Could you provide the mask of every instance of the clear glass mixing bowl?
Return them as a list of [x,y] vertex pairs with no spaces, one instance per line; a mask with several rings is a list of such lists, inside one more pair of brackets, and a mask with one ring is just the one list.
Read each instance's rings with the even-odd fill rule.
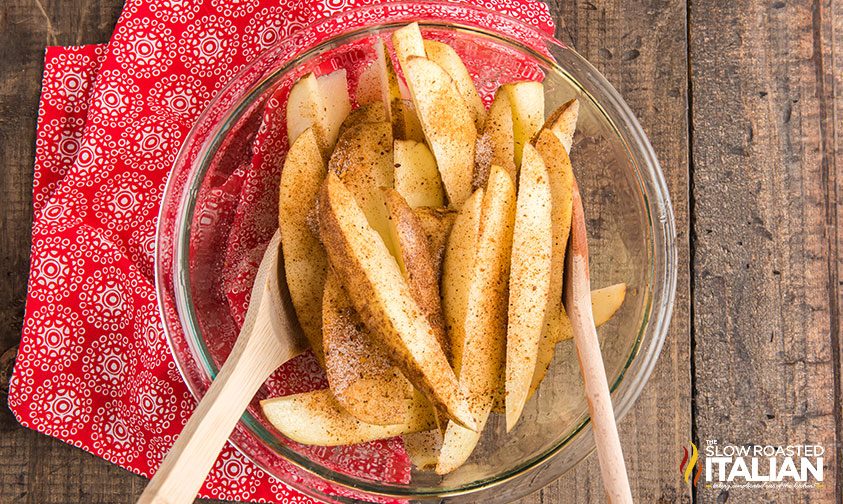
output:
[[[523,78],[544,77],[547,112],[575,96],[581,102],[579,128],[571,155],[585,204],[590,242],[593,287],[624,281],[629,285],[626,301],[616,316],[599,331],[618,418],[630,409],[650,376],[668,329],[676,282],[675,228],[667,189],[657,159],[642,129],[622,99],[601,74],[571,48],[510,17],[459,3],[390,2],[353,11],[310,25],[263,54],[227,85],[205,110],[184,143],[171,174],[162,205],[157,238],[157,286],[164,325],[174,357],[189,389],[200,399],[232,347],[254,271],[276,222],[277,198],[274,194],[286,142],[268,142],[270,153],[251,148],[255,138],[267,136],[267,107],[283,115],[283,98],[294,80],[308,71],[323,73],[345,67],[353,80],[375,55],[370,43],[409,22],[419,21],[425,36],[451,42],[473,72],[481,94],[488,96],[500,84]],[[277,433],[261,416],[256,399],[326,386],[312,356],[299,357],[267,382],[233,434],[230,442],[268,473],[312,497],[331,502],[508,502],[545,486],[585,458],[594,447],[573,344],[569,341],[559,344],[551,370],[534,399],[529,402],[517,427],[507,435],[501,417],[493,416],[474,455],[465,466],[445,477],[411,469],[398,440],[337,448],[299,446]]]

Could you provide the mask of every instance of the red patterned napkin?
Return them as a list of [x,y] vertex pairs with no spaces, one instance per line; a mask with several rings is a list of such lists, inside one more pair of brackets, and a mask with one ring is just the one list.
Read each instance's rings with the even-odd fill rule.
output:
[[[195,406],[194,400],[183,383],[167,347],[157,309],[153,279],[154,234],[159,203],[169,168],[186,134],[206,103],[233,75],[260,52],[311,22],[371,1],[357,0],[302,0],[280,4],[269,0],[128,0],[109,45],[47,48],[39,113],[33,197],[32,259],[23,333],[9,395],[9,404],[20,424],[69,443],[144,476],[153,474]],[[199,495],[206,497],[265,502],[311,502],[308,498],[269,476],[228,445],[218,459]],[[554,31],[546,6],[533,0],[480,0],[475,3],[518,17],[550,34]],[[238,208],[251,202],[251,189],[262,182],[255,168],[278,161],[274,143],[265,138],[249,163],[229,183],[243,184]],[[227,250],[230,257],[260,257],[260,243],[244,240]],[[242,297],[237,275],[233,273],[229,295],[234,318],[247,301]],[[263,224],[236,217],[232,227],[243,231]],[[405,466],[375,468],[399,479]],[[273,115],[268,111],[264,121],[273,121]],[[239,217],[258,214],[239,211]]]

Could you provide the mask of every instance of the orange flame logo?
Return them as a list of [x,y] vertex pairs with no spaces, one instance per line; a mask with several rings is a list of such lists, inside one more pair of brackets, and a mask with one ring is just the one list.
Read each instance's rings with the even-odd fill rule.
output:
[[683,446],[683,458],[679,466],[680,474],[683,475],[685,483],[690,485],[691,481],[690,479],[695,466],[698,467],[693,479],[693,486],[696,487],[700,478],[702,470],[702,465],[699,461],[699,454],[697,446],[692,442],[690,442],[691,449],[690,460],[688,448]]

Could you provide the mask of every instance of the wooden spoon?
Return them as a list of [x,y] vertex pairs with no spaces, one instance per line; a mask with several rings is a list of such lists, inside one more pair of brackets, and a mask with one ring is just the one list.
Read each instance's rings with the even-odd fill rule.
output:
[[192,502],[228,438],[256,392],[274,370],[306,349],[307,345],[292,321],[296,320],[287,296],[280,259],[280,234],[277,230],[266,250],[257,273],[244,323],[234,347],[217,376],[195,410],[172,448],[137,502],[145,504],[179,504]]
[[578,187],[575,182],[573,194],[571,245],[566,257],[565,280],[565,304],[573,329],[573,335],[583,380],[605,490],[610,504],[629,504],[633,502],[617,427],[603,360],[595,327],[591,305],[587,239],[583,206]]

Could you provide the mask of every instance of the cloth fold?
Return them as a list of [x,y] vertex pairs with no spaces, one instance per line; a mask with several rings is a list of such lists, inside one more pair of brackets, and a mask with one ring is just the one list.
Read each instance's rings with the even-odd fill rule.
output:
[[[46,48],[34,169],[32,255],[23,333],[9,394],[9,405],[20,424],[62,440],[146,477],[154,473],[195,406],[170,354],[159,318],[153,278],[156,217],[168,172],[192,124],[208,102],[233,75],[260,52],[316,20],[371,2],[358,0],[301,0],[280,4],[266,0],[127,0],[109,44]],[[309,498],[273,479],[228,444],[217,460],[199,496],[259,502],[312,502]],[[545,4],[531,0],[482,0],[474,3],[521,19],[552,35],[554,29]],[[256,148],[254,158],[238,176],[247,181],[265,164],[278,162],[277,142],[265,142]]]

